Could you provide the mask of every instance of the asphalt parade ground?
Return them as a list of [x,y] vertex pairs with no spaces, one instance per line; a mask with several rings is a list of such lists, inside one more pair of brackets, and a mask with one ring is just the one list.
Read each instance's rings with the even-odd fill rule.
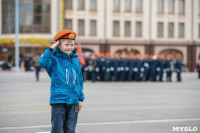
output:
[[[200,80],[197,79],[197,74],[191,73],[182,73],[183,82],[176,82],[176,75],[174,72],[172,82],[99,82],[93,83],[89,81],[84,83],[84,92],[86,98],[83,105],[83,109],[79,114],[78,122],[76,130],[76,133],[170,133],[189,132],[200,133]],[[50,80],[47,74],[43,72],[40,76],[40,82],[36,82],[34,73],[31,72],[27,73],[22,73],[0,72],[0,133],[49,133],[51,128],[51,107],[49,106]]]

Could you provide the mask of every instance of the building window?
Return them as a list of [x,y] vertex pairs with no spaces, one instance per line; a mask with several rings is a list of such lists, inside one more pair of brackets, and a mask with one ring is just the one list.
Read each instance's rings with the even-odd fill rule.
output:
[[179,34],[179,38],[183,38],[184,36],[184,31],[185,33],[184,27],[184,23],[179,23],[179,30],[178,28]]
[[126,12],[130,12],[131,10],[131,0],[125,0],[125,10]]
[[96,11],[96,0],[90,0],[90,10],[95,11]]
[[179,0],[179,14],[184,14],[185,8],[185,1],[183,0]]
[[66,19],[65,22],[65,29],[73,30],[72,29],[72,19]]
[[78,35],[84,35],[85,31],[84,22],[84,20],[78,20]]
[[136,37],[142,37],[142,22],[136,22]]
[[142,11],[142,0],[136,0],[136,11],[137,13],[141,13]]
[[91,36],[95,36],[96,34],[96,20],[91,20],[90,23],[90,34]]
[[7,34],[14,33],[15,31],[15,1],[9,0],[2,0],[1,13],[2,11],[2,20],[1,18],[2,24],[2,32],[3,34]]
[[113,0],[113,11],[119,12],[120,10],[120,0]]
[[164,29],[163,22],[158,22],[158,26],[157,30],[158,28],[157,33],[158,38],[159,37],[163,37],[163,33]]
[[169,14],[173,14],[174,12],[174,0],[168,0],[168,12]]
[[78,0],[78,10],[84,10],[85,9],[85,5],[84,0]]
[[72,0],[65,0],[65,9],[70,9],[71,11],[72,7]]
[[168,23],[168,37],[174,37],[174,23]]
[[163,13],[164,11],[164,4],[163,0],[158,0],[158,13]]
[[[51,6],[50,5],[50,0],[31,0],[27,1],[19,1],[19,33],[50,33],[50,22],[51,18],[50,11]],[[15,32],[15,1],[11,0],[2,0],[2,33],[5,34],[10,34]]]
[[119,21],[114,21],[113,24],[113,30],[114,28],[113,32],[113,36],[119,36]]
[[126,21],[125,24],[125,36],[129,36],[127,37],[131,36],[131,22],[130,21]]
[[164,54],[166,56],[169,54],[173,55],[175,61],[177,57],[177,54],[180,54],[182,59],[183,59],[183,54],[180,50],[172,49],[164,49],[166,50],[162,50],[162,51],[158,53],[160,54]]

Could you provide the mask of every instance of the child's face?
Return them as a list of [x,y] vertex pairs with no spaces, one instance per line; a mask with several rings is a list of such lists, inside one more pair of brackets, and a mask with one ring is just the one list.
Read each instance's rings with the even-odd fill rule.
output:
[[67,39],[63,41],[60,41],[60,43],[58,47],[59,47],[60,51],[64,53],[71,54],[74,49],[74,42],[76,41],[72,40],[69,40]]

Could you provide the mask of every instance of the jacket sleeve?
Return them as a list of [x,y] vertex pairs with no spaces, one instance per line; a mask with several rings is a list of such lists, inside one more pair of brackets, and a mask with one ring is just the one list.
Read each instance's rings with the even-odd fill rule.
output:
[[52,56],[51,58],[51,53],[49,49],[46,49],[45,51],[39,59],[39,64],[43,66],[46,70],[48,73],[53,63]]
[[79,101],[82,101],[82,103],[84,99],[85,99],[83,91],[83,78],[81,69],[81,65],[79,61],[79,75],[80,89],[81,93],[80,94]]

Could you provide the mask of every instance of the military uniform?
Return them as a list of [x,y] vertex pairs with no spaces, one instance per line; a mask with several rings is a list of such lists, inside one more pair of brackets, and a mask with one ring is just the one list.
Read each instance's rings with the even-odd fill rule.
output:
[[197,64],[197,67],[198,77],[200,80],[200,59]]
[[142,77],[143,81],[147,81],[148,79],[149,72],[150,68],[150,64],[149,66],[150,60],[148,58],[144,58],[146,59],[143,59],[143,69],[144,67],[143,75],[143,79]]
[[173,60],[169,58],[168,57],[165,64],[166,74],[166,80],[171,82],[172,80],[173,64]]
[[125,81],[126,79],[127,73],[126,69],[127,65],[127,59],[125,58],[121,58],[119,66],[120,66],[120,79],[121,81]]
[[159,73],[159,81],[163,82],[161,81],[163,81],[163,76],[164,72],[165,62],[164,58],[160,57],[162,58],[158,59],[158,63],[159,69],[160,70]]
[[182,64],[183,64],[181,57],[180,59],[179,57],[176,61],[175,65],[177,76],[177,81],[180,82],[181,80]]
[[150,81],[156,81],[156,77],[157,65],[157,61],[158,60],[154,59],[152,61],[151,59],[150,68]]
[[142,60],[138,57],[135,62],[134,73],[135,71],[135,81],[139,81],[140,79],[141,70],[142,66]]

